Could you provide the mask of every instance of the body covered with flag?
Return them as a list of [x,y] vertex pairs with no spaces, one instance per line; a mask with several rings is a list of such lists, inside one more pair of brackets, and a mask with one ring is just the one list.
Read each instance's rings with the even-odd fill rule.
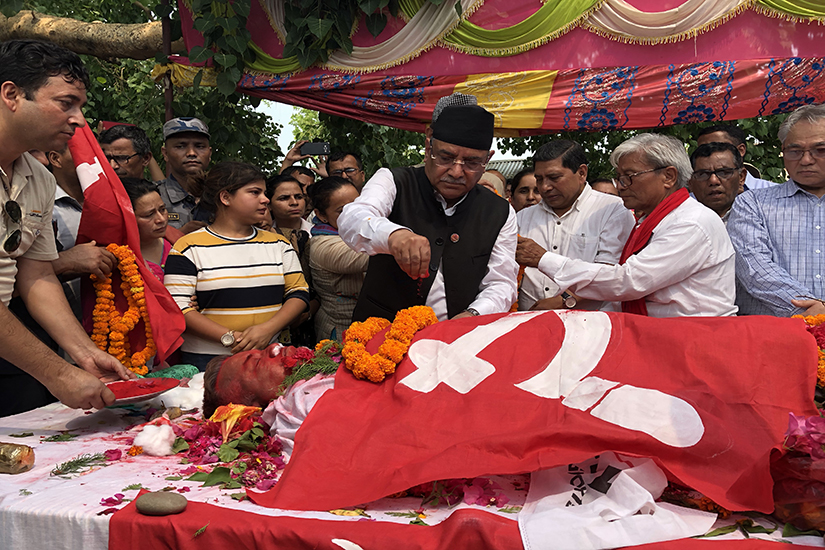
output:
[[[727,509],[773,511],[769,462],[772,449],[781,448],[789,412],[813,416],[817,349],[802,320],[766,317],[653,319],[636,315],[598,312],[542,311],[476,317],[438,323],[419,332],[394,375],[378,385],[356,379],[346,369],[338,369],[334,388],[319,400],[296,435],[294,453],[280,481],[269,493],[249,495],[257,504],[284,509],[325,510],[361,504],[432,480],[530,472],[582,461],[606,451],[653,458],[670,478],[696,489]],[[380,333],[367,348],[374,353],[384,336]]]
[[[84,195],[84,203],[76,242],[80,244],[94,240],[99,245],[105,246],[109,244],[128,245],[136,255],[138,269],[144,282],[147,309],[157,350],[156,364],[162,361],[181,344],[185,323],[182,313],[161,281],[156,278],[146,265],[141,253],[139,233],[130,200],[118,177],[105,157],[90,128],[86,125],[76,131],[69,145]],[[129,334],[132,349],[140,349],[146,346],[142,320]],[[118,309],[123,312],[127,306],[120,289],[120,275],[116,268],[111,276]],[[83,292],[92,290],[87,280]],[[92,304],[95,300],[83,300]]]

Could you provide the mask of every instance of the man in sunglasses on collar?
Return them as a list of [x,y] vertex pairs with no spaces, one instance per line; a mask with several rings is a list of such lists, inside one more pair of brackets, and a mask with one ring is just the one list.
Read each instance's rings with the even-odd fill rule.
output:
[[480,106],[467,104],[445,106],[426,134],[424,167],[381,169],[367,182],[359,198],[345,207],[338,222],[341,237],[351,247],[371,256],[366,276],[353,316],[353,321],[361,321],[371,316],[393,319],[397,311],[415,305],[431,306],[439,320],[508,311],[516,298],[517,265],[514,260],[517,232],[516,215],[508,202],[482,186],[477,185],[492,154],[494,116]]
[[[0,382],[0,417],[36,408],[52,400],[53,395],[71,407],[101,408],[113,402],[115,396],[101,381],[133,377],[115,358],[97,348],[74,317],[51,265],[57,254],[51,219],[56,187],[54,177],[26,152],[34,148],[44,151],[63,150],[77,128],[86,124],[81,109],[85,103],[89,77],[78,56],[62,47],[38,41],[20,40],[0,43],[0,218]],[[7,307],[14,291],[19,292],[31,315],[75,361],[80,368],[71,365],[51,351],[23,326]]]

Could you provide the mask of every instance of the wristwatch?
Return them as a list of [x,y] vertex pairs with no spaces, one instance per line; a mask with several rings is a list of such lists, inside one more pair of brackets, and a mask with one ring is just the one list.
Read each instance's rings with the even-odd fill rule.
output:
[[564,308],[571,309],[576,307],[577,303],[576,297],[572,295],[565,291],[561,295],[563,302]]
[[227,348],[231,348],[235,343],[234,331],[231,330],[221,336],[220,342],[223,346]]
[[471,314],[473,316],[479,316],[480,314],[476,309],[472,308],[466,308],[464,311]]

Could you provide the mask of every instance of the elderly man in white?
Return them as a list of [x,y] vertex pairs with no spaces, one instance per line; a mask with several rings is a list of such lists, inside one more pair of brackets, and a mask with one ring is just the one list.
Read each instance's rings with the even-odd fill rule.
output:
[[[633,216],[618,197],[594,191],[587,183],[588,168],[586,154],[579,144],[570,140],[554,140],[541,146],[534,156],[535,176],[537,187],[542,199],[541,203],[517,212],[520,235],[533,240],[546,249],[566,257],[591,262],[606,264],[618,264],[622,249],[634,225]],[[550,278],[535,268],[527,267],[519,291],[519,310],[528,310],[572,308],[596,310],[602,307],[603,301],[584,300],[572,293],[565,292]]]
[[606,265],[568,258],[546,250],[532,240],[519,238],[517,260],[520,264],[537,268],[561,287],[587,299],[622,302],[622,311],[655,317],[732,315],[736,314],[734,250],[719,216],[690,197],[686,185],[693,171],[683,143],[673,137],[654,134],[640,134],[619,145],[611,155],[611,163],[617,170],[620,196],[626,207],[634,211],[637,221],[617,265]]

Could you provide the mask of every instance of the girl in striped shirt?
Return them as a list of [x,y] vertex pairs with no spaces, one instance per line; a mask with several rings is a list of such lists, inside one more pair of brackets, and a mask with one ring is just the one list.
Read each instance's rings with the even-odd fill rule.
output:
[[[206,176],[196,181],[203,189],[200,205],[215,214],[211,224],[178,240],[167,259],[164,283],[184,313],[187,327],[182,348],[182,362],[194,364],[202,371],[211,358],[253,349],[262,349],[276,340],[281,330],[293,322],[306,308],[309,298],[308,289],[297,254],[287,239],[275,233],[260,230],[254,226],[265,219],[269,200],[265,195],[265,177],[257,167],[237,162],[223,162],[213,167]],[[193,293],[197,300],[197,309],[189,305]]]

